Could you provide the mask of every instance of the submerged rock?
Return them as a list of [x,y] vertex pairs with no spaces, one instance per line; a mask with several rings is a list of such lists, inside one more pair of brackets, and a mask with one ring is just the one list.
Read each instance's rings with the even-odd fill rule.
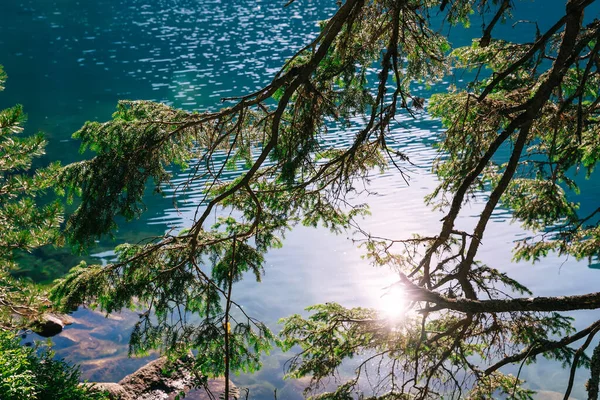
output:
[[[186,393],[185,400],[207,400],[221,397],[225,387],[225,382],[223,378],[209,380],[206,388],[192,390],[192,375],[179,365],[168,366],[166,357],[162,357],[147,364],[117,383],[87,383],[87,385],[94,385],[95,388],[108,392],[112,400],[172,400],[181,392]],[[234,399],[237,394],[237,389],[230,383],[236,395],[231,395],[229,399]],[[169,374],[163,374],[166,369]]]
[[93,331],[86,330],[75,328],[69,328],[60,336],[73,342],[73,344],[69,350],[69,356],[78,359],[89,359],[107,357],[117,355],[119,352],[120,348],[119,344],[110,340],[100,339],[97,338],[92,335]]
[[77,362],[82,372],[82,379],[93,382],[117,382],[128,374],[142,367],[157,357],[131,358],[120,354],[115,356],[92,359]]

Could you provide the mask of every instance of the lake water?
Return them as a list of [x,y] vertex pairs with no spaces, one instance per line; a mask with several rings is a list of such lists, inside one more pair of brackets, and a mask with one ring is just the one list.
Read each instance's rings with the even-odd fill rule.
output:
[[[27,132],[43,131],[50,141],[42,164],[54,159],[66,163],[81,159],[77,142],[70,137],[86,120],[108,120],[118,99],[153,99],[192,111],[218,107],[220,97],[243,94],[265,85],[285,60],[317,33],[317,22],[332,15],[335,9],[335,0],[299,0],[286,8],[274,0],[95,0],[9,0],[0,6],[0,61],[9,75],[6,91],[0,95],[0,108],[22,103],[29,115]],[[382,289],[396,279],[390,271],[371,267],[347,235],[334,236],[325,230],[299,227],[287,235],[282,249],[269,252],[263,282],[258,284],[249,279],[236,285],[234,297],[251,315],[261,318],[277,331],[277,320],[318,302],[335,301],[347,306],[386,307]],[[414,233],[437,234],[442,214],[427,209],[422,199],[437,184],[429,169],[435,153],[432,146],[441,130],[440,124],[423,116],[415,120],[404,118],[401,127],[392,132],[415,166],[409,168],[410,186],[392,169],[375,177],[370,188],[374,194],[366,198],[374,213],[364,221],[364,227],[377,235],[404,238]],[[94,381],[115,381],[144,364],[145,360],[126,359],[128,334],[136,318],[134,313],[124,313],[108,318],[85,309],[75,313],[76,323],[54,339],[58,354],[81,364],[84,377]],[[583,262],[551,257],[536,265],[510,263],[513,240],[528,234],[511,222],[510,212],[499,211],[488,229],[479,257],[530,287],[536,295],[575,294],[597,291],[600,273]],[[191,195],[175,210],[170,198],[148,198],[148,211],[141,220],[121,226],[115,242],[101,242],[88,258],[109,261],[113,244],[140,239],[187,223],[200,194]],[[250,399],[272,399],[275,387],[281,399],[301,398],[301,382],[282,381],[283,364],[289,356],[276,352],[265,359],[265,367],[256,375],[235,377],[234,382],[251,388]],[[63,251],[40,250],[34,254],[28,274],[43,282],[61,274],[77,263],[78,258]],[[558,364],[541,361],[520,373],[534,390],[562,391],[569,376]],[[564,0],[519,3],[521,19],[537,19],[542,30],[551,24],[562,9]],[[583,183],[582,208],[596,208],[600,190],[596,178]],[[533,27],[500,26],[498,31],[505,37],[519,40],[532,37]],[[452,28],[452,42],[466,45],[479,30],[475,23],[471,29]],[[472,226],[482,203],[475,199],[459,221],[460,229]],[[580,327],[598,318],[595,312],[574,314]],[[585,373],[580,373],[573,396],[582,399]],[[462,76],[448,78],[460,84]],[[443,90],[443,84],[431,90]]]

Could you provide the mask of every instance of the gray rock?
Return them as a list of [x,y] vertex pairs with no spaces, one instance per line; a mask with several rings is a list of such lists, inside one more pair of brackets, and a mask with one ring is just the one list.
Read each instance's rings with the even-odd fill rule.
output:
[[[86,383],[100,390],[108,392],[111,400],[172,400],[180,393],[186,393],[185,399],[194,400],[207,400],[217,398],[224,392],[225,382],[223,378],[209,380],[206,388],[192,389],[192,375],[183,368],[181,363],[169,366],[164,356],[147,364],[117,383]],[[237,395],[237,390],[234,385],[230,383],[235,395],[229,397],[233,400]],[[167,375],[162,371],[168,371]]]
[[41,319],[33,326],[33,331],[39,335],[45,337],[51,337],[56,335],[61,332],[66,325],[72,324],[74,320],[69,316],[64,314],[54,313],[49,313],[42,315]]
[[109,395],[110,400],[134,400],[125,389],[120,384],[116,383],[112,383],[102,382],[103,383],[85,384],[93,386],[96,389],[100,391],[107,392]]

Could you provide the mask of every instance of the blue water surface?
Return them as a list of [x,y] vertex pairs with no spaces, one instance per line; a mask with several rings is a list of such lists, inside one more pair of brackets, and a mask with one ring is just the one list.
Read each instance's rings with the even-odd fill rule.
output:
[[[119,99],[151,99],[192,111],[218,108],[222,97],[240,95],[264,86],[288,57],[317,34],[319,21],[331,16],[336,10],[336,0],[298,0],[285,9],[282,1],[266,0],[9,0],[0,5],[0,61],[9,76],[5,92],[0,95],[0,109],[21,102],[29,115],[28,132],[44,131],[49,141],[47,152],[40,164],[58,160],[66,164],[86,157],[78,152],[79,143],[70,136],[88,120],[107,121]],[[235,298],[252,315],[261,319],[277,330],[277,320],[318,302],[335,301],[347,306],[382,306],[383,288],[396,280],[393,272],[370,266],[346,235],[333,236],[328,230],[299,227],[287,235],[282,249],[269,252],[262,284],[246,279],[235,287]],[[393,168],[375,177],[370,188],[372,193],[360,201],[369,201],[373,214],[364,221],[365,228],[381,236],[405,238],[414,233],[437,234],[442,214],[425,206],[422,200],[437,184],[429,170],[436,151],[431,147],[441,131],[440,123],[423,115],[414,120],[405,116],[392,134],[414,165],[406,167],[410,177],[409,186]],[[108,317],[83,309],[75,313],[76,322],[53,340],[59,355],[80,364],[85,378],[94,381],[117,381],[143,364],[145,360],[127,359],[127,339],[136,316],[130,311]],[[600,272],[572,259],[550,257],[537,265],[510,263],[513,241],[528,234],[511,221],[510,212],[499,210],[485,235],[480,258],[530,287],[536,295],[577,294],[596,291]],[[123,241],[136,241],[190,221],[200,198],[192,192],[176,209],[170,198],[148,197],[148,211],[141,220],[122,225],[114,242],[104,241],[91,253],[98,263],[111,259],[113,246]],[[265,366],[259,374],[234,378],[235,383],[250,388],[250,399],[272,399],[274,388],[283,399],[301,398],[302,382],[282,380],[283,368],[288,355],[276,352],[264,360]],[[569,376],[558,364],[542,361],[520,372],[532,388],[545,391],[562,391]],[[542,31],[551,25],[562,11],[564,0],[518,2],[520,20],[537,20]],[[77,258],[60,251],[39,253],[53,267],[38,273],[39,280],[51,280],[77,263]],[[510,40],[529,41],[534,39],[535,25],[522,23],[517,26],[498,26],[498,34]],[[476,20],[470,29],[444,27],[455,44],[468,45],[482,30]],[[596,207],[600,192],[596,179],[581,183],[583,195],[579,198],[584,208]],[[484,197],[474,200],[458,223],[460,229],[472,227]],[[469,75],[452,76],[427,91],[442,90],[449,83],[462,83]],[[598,318],[597,312],[574,314],[580,327]],[[574,397],[583,398],[584,373],[579,375]],[[332,138],[343,142],[347,131]]]

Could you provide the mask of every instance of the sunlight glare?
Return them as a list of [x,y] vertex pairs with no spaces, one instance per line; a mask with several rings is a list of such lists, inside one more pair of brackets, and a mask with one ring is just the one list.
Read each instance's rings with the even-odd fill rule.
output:
[[379,308],[383,316],[388,319],[394,320],[398,320],[404,315],[405,311],[405,305],[404,292],[402,288],[397,285],[393,285],[386,289],[384,294],[381,296],[380,301]]

